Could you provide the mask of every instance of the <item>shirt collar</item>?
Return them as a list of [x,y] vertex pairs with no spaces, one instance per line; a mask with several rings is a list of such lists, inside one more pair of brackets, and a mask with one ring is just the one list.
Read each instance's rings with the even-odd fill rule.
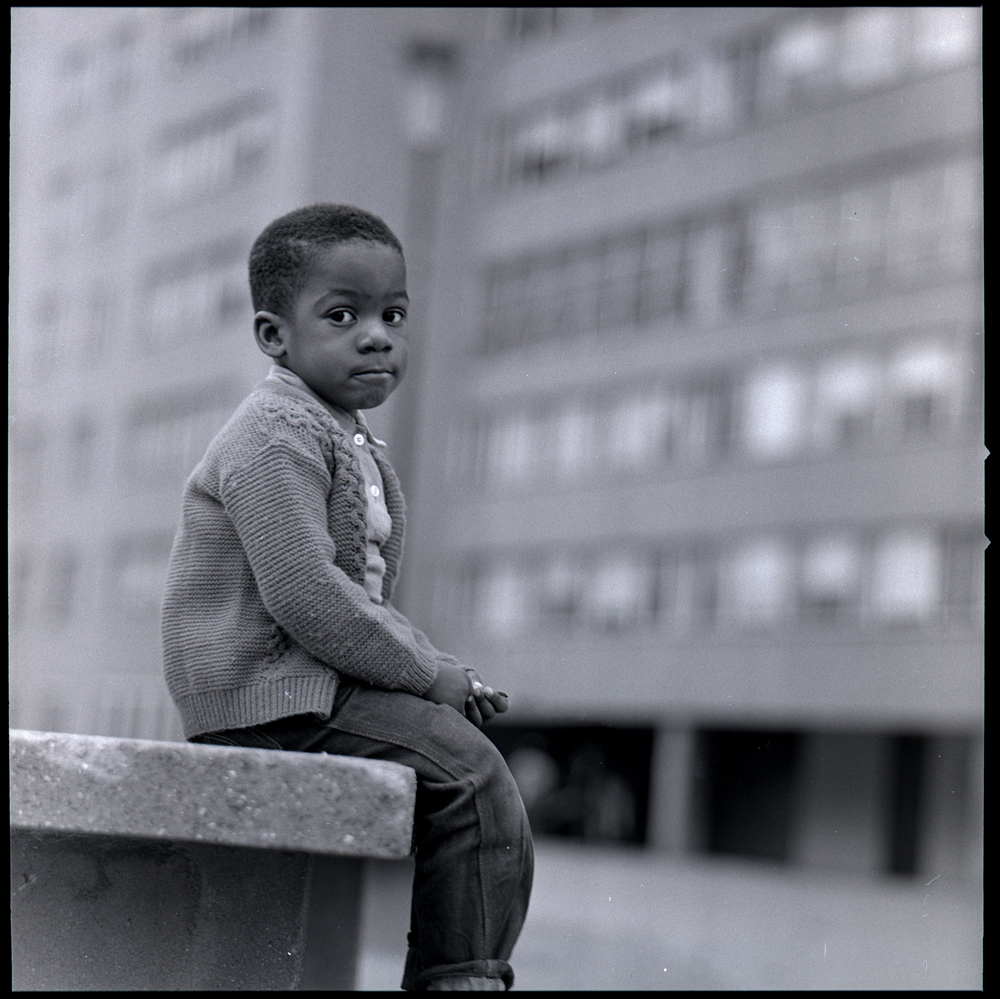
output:
[[276,380],[300,389],[308,393],[319,401],[324,407],[337,421],[343,430],[351,436],[360,430],[365,436],[369,443],[381,447],[386,447],[386,443],[375,437],[368,426],[363,412],[359,410],[352,412],[333,405],[320,398],[299,376],[289,369],[279,364],[272,364],[266,380]]

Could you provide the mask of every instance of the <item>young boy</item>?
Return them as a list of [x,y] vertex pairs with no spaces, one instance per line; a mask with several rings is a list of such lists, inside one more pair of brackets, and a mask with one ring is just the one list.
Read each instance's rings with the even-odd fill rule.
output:
[[404,989],[503,991],[514,982],[509,958],[526,914],[533,872],[532,839],[521,799],[505,762],[478,726],[507,708],[506,696],[482,684],[479,674],[439,651],[389,603],[402,552],[404,517],[399,483],[360,411],[383,404],[402,379],[407,365],[405,264],[401,244],[381,219],[352,207],[322,204],[297,210],[271,223],[257,239],[249,257],[256,344],[275,364],[215,438],[185,487],[182,520],[172,552],[162,613],[166,679],[189,741],[358,756],[399,762],[416,770],[415,875]]

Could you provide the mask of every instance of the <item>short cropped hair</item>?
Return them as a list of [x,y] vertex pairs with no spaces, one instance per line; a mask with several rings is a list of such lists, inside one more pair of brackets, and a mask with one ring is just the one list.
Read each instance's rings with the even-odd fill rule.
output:
[[357,239],[384,244],[403,254],[402,244],[382,219],[361,209],[347,205],[321,203],[295,210],[271,222],[256,239],[249,256],[249,280],[254,312],[263,310],[285,315],[289,312],[296,296],[305,284],[309,265],[315,253],[321,248]]

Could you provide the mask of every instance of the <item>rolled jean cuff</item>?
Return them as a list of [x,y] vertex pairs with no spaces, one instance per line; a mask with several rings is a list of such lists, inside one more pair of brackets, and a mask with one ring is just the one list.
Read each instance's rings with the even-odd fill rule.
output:
[[514,970],[506,961],[495,959],[481,959],[455,964],[447,964],[430,967],[413,976],[408,961],[402,984],[403,990],[426,990],[433,980],[451,977],[482,977],[502,980],[506,990],[511,990],[514,980]]

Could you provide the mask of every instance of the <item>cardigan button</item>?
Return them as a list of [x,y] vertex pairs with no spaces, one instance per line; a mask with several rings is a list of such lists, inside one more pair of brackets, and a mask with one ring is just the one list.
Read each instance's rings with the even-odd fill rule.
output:
[[353,436],[353,440],[356,445],[360,447],[364,445],[365,441],[364,435],[359,432]]

